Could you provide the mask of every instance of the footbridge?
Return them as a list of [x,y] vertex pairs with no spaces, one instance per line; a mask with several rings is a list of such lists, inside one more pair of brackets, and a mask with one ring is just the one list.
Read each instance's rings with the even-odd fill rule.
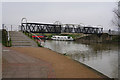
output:
[[40,33],[77,33],[92,34],[102,34],[103,32],[103,28],[96,27],[92,27],[88,26],[87,27],[79,25],[73,24],[62,24],[58,21],[56,21],[56,22],[52,24],[48,23],[42,23],[28,22],[26,18],[22,18],[21,23],[21,31],[25,32]]

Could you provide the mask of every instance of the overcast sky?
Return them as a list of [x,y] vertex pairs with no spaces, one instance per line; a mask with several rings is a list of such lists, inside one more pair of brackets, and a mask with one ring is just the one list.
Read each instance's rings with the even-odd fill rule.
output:
[[103,25],[101,26],[105,29],[111,28],[112,29],[118,29],[112,25],[112,21],[111,21],[114,17],[113,9],[115,8],[117,4],[114,2],[3,2],[2,5],[2,22],[5,24],[19,25],[21,23],[21,19],[24,17],[26,17],[28,21],[36,22],[53,23],[56,21],[61,21],[61,23],[69,23],[69,24],[73,23],[78,24],[82,23],[86,25]]

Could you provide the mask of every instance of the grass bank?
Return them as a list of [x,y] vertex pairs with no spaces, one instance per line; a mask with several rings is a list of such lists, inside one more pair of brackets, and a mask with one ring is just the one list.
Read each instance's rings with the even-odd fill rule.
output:
[[83,35],[82,33],[63,33],[59,34],[51,33],[36,33],[36,35],[43,35],[47,36],[48,39],[52,39],[50,38],[55,35],[64,36],[68,36],[73,38],[74,39],[75,39]]
[[36,36],[31,33],[23,32],[23,33],[33,40],[37,43],[38,47],[43,47],[40,43],[39,41],[32,37],[32,36]]

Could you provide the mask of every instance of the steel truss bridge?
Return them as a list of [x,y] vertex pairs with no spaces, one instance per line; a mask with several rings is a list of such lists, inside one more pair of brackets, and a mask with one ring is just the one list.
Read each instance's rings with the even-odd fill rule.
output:
[[[69,24],[62,24],[59,22],[58,21],[53,24],[49,24],[39,23],[33,23],[27,22],[26,18],[23,18],[21,22],[21,31],[25,32],[40,33],[77,33],[92,34],[102,34],[103,32],[103,28],[93,27],[84,27],[79,25]],[[25,20],[25,22],[22,21]]]

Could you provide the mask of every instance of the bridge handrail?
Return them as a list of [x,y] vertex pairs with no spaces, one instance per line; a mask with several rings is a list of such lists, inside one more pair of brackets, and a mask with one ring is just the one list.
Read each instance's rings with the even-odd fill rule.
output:
[[10,36],[9,31],[7,31],[8,33],[7,37],[8,35],[8,41],[10,41]]
[[6,26],[7,36],[8,37],[7,40],[10,41],[10,36],[8,28]]
[[42,41],[36,34],[35,34],[28,31],[27,32],[35,36],[39,39],[40,43],[40,46]]

